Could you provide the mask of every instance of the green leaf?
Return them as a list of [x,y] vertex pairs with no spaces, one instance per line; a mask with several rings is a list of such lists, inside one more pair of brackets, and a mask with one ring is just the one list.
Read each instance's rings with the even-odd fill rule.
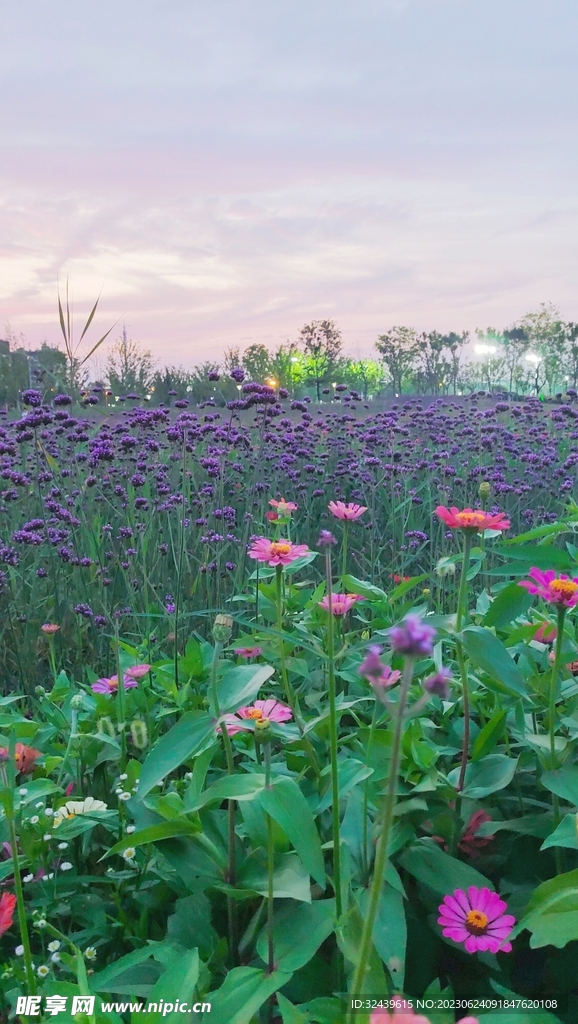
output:
[[310,1018],[297,1007],[293,1004],[279,991],[276,996],[279,1010],[281,1014],[282,1024],[309,1024]]
[[529,902],[524,916],[515,927],[511,937],[516,937],[525,927],[533,934],[529,944],[533,949],[548,945],[563,948],[567,943],[578,939],[578,869],[575,870],[558,876],[543,883],[535,890]]
[[474,742],[472,750],[472,757],[473,761],[477,761],[486,756],[495,746],[503,732],[505,721],[507,717],[507,709],[498,709],[481,730]]
[[215,800],[234,799],[241,801],[246,800],[253,800],[259,792],[264,789],[266,777],[261,773],[248,773],[240,775],[225,776],[218,780],[200,795],[192,806],[188,806],[186,810],[196,810]]
[[196,835],[199,831],[199,826],[182,818],[164,821],[141,830],[126,837],[108,850],[101,859],[105,859],[111,855],[121,853],[128,848],[144,845],[179,836],[187,836]]
[[321,887],[325,889],[325,869],[320,840],[310,808],[296,782],[292,778],[282,776],[275,779],[272,787],[263,789],[256,797],[259,804],[282,828],[310,874]]
[[578,816],[575,814],[567,814],[558,825],[554,832],[547,837],[540,848],[542,850],[552,847],[563,847],[573,849],[578,849]]
[[[160,942],[150,942],[147,946],[136,950],[122,957],[107,967],[91,976],[91,991],[96,992],[120,992],[114,985],[128,970],[141,964],[152,956],[156,948],[160,946]],[[142,994],[136,990],[134,994]]]
[[[480,799],[505,788],[512,781],[519,759],[510,758],[504,755],[496,754],[491,754],[481,760],[469,763],[466,769],[465,784],[462,792],[464,796],[474,799]],[[448,774],[448,780],[453,785],[457,784],[461,768],[457,767]]]
[[541,783],[550,791],[578,808],[578,766],[567,765],[560,769],[552,771],[547,771],[543,773],[540,779]]
[[376,586],[364,581],[360,580],[352,575],[347,574],[342,577],[342,584],[345,592],[357,594],[367,599],[375,602],[386,603],[388,600],[388,595],[382,590]]
[[[289,907],[276,914],[274,920],[273,939],[274,961],[282,970],[295,971],[307,964],[334,929],[335,919],[335,899],[317,900],[310,904],[305,904],[298,907]],[[263,961],[267,963],[267,929],[264,928],[257,942],[257,952]]]
[[198,711],[192,711],[187,713],[166,733],[160,738],[147,757],[143,765],[140,777],[137,798],[139,802],[156,785],[162,781],[168,774],[192,757],[204,747],[208,740],[213,740],[215,733],[215,722],[209,715]]
[[532,544],[525,548],[517,549],[513,547],[499,546],[492,548],[493,553],[518,562],[523,562],[529,567],[535,566],[541,569],[553,569],[564,572],[572,570],[574,566],[573,561],[568,553],[560,548],[556,548],[550,545],[543,545],[539,546]]
[[466,889],[470,886],[493,888],[491,882],[472,867],[448,855],[431,840],[422,839],[415,842],[401,853],[398,859],[401,866],[422,883],[441,895],[446,895],[459,888]]
[[463,630],[461,636],[464,648],[476,666],[481,667],[498,685],[504,692],[514,696],[527,696],[527,689],[523,676],[504,645],[490,630],[482,627],[470,626]]
[[[311,889],[309,875],[298,856],[293,853],[287,854],[276,854],[274,859],[273,894],[275,898],[293,899],[303,903],[311,903]],[[242,866],[237,878],[237,889],[266,896],[268,892],[268,876],[266,860],[263,851],[259,850],[247,857]],[[233,889],[226,889],[234,895]]]
[[[373,774],[373,769],[354,758],[345,758],[339,761],[338,770],[339,798],[343,797],[361,781]],[[332,806],[332,789],[329,785],[319,803],[317,810],[318,814]],[[328,770],[324,769],[321,774],[329,774]]]
[[274,667],[267,665],[242,665],[232,667],[223,675],[218,684],[218,696],[221,713],[228,713],[236,711],[239,707],[252,702],[258,695],[260,688],[274,674]]
[[175,1024],[183,1021],[183,1014],[177,1009],[172,1012],[166,1013],[167,1004],[187,1003],[192,1005],[199,974],[199,958],[197,949],[191,949],[182,955],[164,971],[152,990],[148,998],[148,1003],[159,1003],[162,999],[165,1004],[161,1012],[151,1011],[132,1015],[130,1020],[144,1024],[156,1024],[161,1020],[167,1024]]
[[215,992],[210,992],[205,999],[211,1003],[210,1024],[250,1024],[259,1009],[268,998],[279,989],[284,987],[292,977],[291,973],[278,970],[269,975],[266,971],[251,967],[240,967],[230,970],[222,986]]
[[517,818],[508,820],[483,822],[477,829],[476,834],[480,836],[492,836],[497,832],[501,830],[505,830],[533,836],[544,839],[550,832],[551,828],[551,820],[543,813],[539,814],[527,815]]
[[[386,882],[382,889],[373,931],[373,941],[376,949],[391,975],[396,991],[403,990],[407,939],[407,928],[403,896]],[[365,918],[369,900],[369,891],[365,887],[354,894],[363,919]]]
[[532,602],[532,595],[517,583],[513,583],[506,586],[497,594],[483,620],[484,626],[504,627],[527,611]]

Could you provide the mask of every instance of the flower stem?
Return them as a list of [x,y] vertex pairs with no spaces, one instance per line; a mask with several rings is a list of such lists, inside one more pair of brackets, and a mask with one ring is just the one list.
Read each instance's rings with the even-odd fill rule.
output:
[[[267,950],[268,974],[272,974],[275,968],[274,959],[273,934],[273,917],[274,869],[274,847],[273,826],[271,816],[267,813],[267,860],[268,882],[267,909]],[[271,743],[267,741],[264,745],[265,779],[265,785],[267,789],[271,788]]]
[[[27,925],[26,910],[18,857],[18,843],[15,822],[13,798],[14,788],[12,787],[4,806],[8,818],[9,830],[9,838],[12,857],[15,889],[19,926],[24,952],[24,961],[26,978],[28,989],[28,994],[34,995],[36,991],[36,983],[32,961],[29,933]],[[5,784],[6,786],[6,777],[3,771]]]
[[[396,707],[394,733],[388,780],[384,801],[381,830],[377,846],[373,877],[369,895],[369,901],[362,932],[359,956],[354,975],[351,991],[356,994],[363,992],[365,975],[368,969],[373,938],[373,930],[383,886],[384,876],[388,861],[388,846],[397,792],[397,786],[401,755],[401,742],[406,703],[413,672],[414,660],[408,656],[405,662],[398,700]],[[354,1024],[356,1014],[352,1012],[349,1024]]]
[[346,520],[344,520],[343,527],[342,554],[342,578],[344,578],[347,572],[347,564],[348,542],[348,534],[349,522]]
[[[457,787],[458,793],[463,789],[469,751],[470,723],[469,689],[467,672],[461,640],[456,636],[456,651],[462,685],[464,716],[464,725],[463,744],[459,778]],[[464,538],[463,558],[456,615],[456,635],[461,630],[462,623],[467,616],[467,575],[469,567],[472,542],[472,534],[466,530]]]
[[115,625],[115,645],[117,676],[118,683],[117,690],[116,708],[117,712],[117,723],[121,741],[120,773],[124,773],[126,761],[126,744],[125,721],[125,695],[124,676],[121,670],[120,650],[120,646],[118,624]]
[[[362,875],[363,883],[367,884],[369,876],[368,849],[368,808],[369,786],[369,778],[364,779],[363,806],[362,833]],[[374,735],[376,726],[379,706],[377,698],[374,703],[373,713],[369,733],[366,756],[366,765],[369,767]]]
[[332,800],[332,825],[333,847],[334,889],[336,904],[336,915],[339,922],[342,912],[340,837],[339,795],[338,758],[338,732],[336,706],[336,687],[334,653],[334,622],[332,602],[332,571],[330,546],[326,550],[326,582],[328,602],[327,646],[328,650],[329,702],[330,748]]
[[[236,883],[235,841],[235,802],[231,798],[228,802],[228,848],[227,883],[233,887]],[[229,936],[229,947],[234,965],[238,965],[238,936],[237,905],[235,900],[232,896],[228,896],[227,901]],[[220,708],[218,696],[218,665],[223,649],[223,642],[215,640],[211,671],[211,689],[213,706],[216,717],[220,719]],[[233,751],[230,737],[224,721],[221,726],[221,732],[227,765],[228,775],[233,776],[235,771]]]
[[280,565],[276,565],[276,597],[277,619],[277,629],[279,633],[279,644],[281,668],[281,675],[287,701],[299,730],[301,738],[315,773],[319,778],[319,765],[311,742],[304,732],[304,726],[296,696],[289,680],[285,659],[283,632],[283,580],[282,573],[284,568]]
[[[557,607],[557,631],[554,663],[552,669],[549,692],[549,711],[548,718],[551,764],[551,770],[555,770],[557,766],[557,758],[555,744],[556,722],[556,701],[562,656],[563,636],[566,608],[563,604]],[[553,794],[553,822],[556,829],[561,819],[558,795]],[[557,875],[563,872],[562,860],[562,853],[559,847],[554,848]]]

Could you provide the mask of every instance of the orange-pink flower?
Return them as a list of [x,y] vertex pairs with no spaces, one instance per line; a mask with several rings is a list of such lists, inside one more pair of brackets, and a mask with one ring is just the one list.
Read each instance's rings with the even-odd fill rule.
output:
[[[17,771],[26,775],[33,770],[36,760],[41,756],[41,752],[18,741],[15,745],[15,762]],[[9,748],[3,746],[0,750],[0,761],[6,761],[9,756]]]
[[336,518],[349,521],[358,519],[368,508],[354,503],[345,503],[341,501],[331,501],[328,506],[329,510]]
[[[365,597],[355,594],[351,595],[336,593],[332,593],[331,598],[331,611],[334,616],[343,616],[354,606],[356,602],[365,600]],[[329,595],[325,595],[319,604],[324,610],[329,611]]]
[[222,715],[217,726],[217,732],[221,733],[221,723],[225,726],[230,737],[240,731],[251,731],[249,725],[242,724],[244,721],[273,722],[280,723],[288,721],[292,718],[292,712],[289,707],[273,698],[265,700],[256,700],[252,706],[246,706],[239,708],[235,714],[229,713]]
[[309,547],[305,544],[295,544],[288,540],[271,541],[264,537],[259,537],[253,543],[248,551],[249,556],[261,562],[265,562],[274,567],[288,565],[305,555],[309,554]]
[[509,528],[510,522],[502,512],[492,515],[481,510],[473,510],[469,508],[460,511],[457,507],[447,508],[439,505],[434,512],[452,529],[459,529],[476,533],[480,533],[487,529],[500,530],[505,530]]
[[5,892],[0,899],[0,936],[12,926],[14,912],[17,900],[15,895],[11,893]]
[[57,624],[51,623],[45,623],[40,627],[42,632],[48,635],[52,635],[59,631],[61,627]]

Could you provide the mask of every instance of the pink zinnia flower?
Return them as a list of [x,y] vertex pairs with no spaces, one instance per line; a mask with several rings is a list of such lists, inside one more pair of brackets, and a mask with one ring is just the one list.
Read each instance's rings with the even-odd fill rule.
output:
[[13,924],[13,917],[17,902],[16,897],[14,894],[5,891],[0,899],[0,935],[7,931]]
[[473,953],[477,951],[489,951],[493,953],[500,951],[509,952],[512,948],[511,942],[507,941],[515,923],[515,918],[511,915],[503,913],[507,910],[507,905],[498,894],[485,887],[479,888],[471,885],[466,892],[460,889],[455,890],[453,895],[446,895],[443,902],[438,908],[440,915],[438,922],[442,927],[442,934],[458,943],[464,943],[466,951]]
[[[332,592],[331,599],[331,610],[333,615],[339,616],[343,616],[353,607],[356,602],[365,600],[365,598],[359,595],[349,595]],[[327,595],[318,603],[324,610],[329,611],[329,596]]]
[[[250,720],[262,722],[285,722],[292,718],[291,708],[272,698],[254,701],[254,705],[241,707],[235,714],[230,713],[222,715],[218,722],[226,725],[227,733],[231,736],[240,731],[251,731],[248,725],[243,724],[243,721]],[[217,724],[217,733],[221,733],[221,725]]]
[[331,513],[337,518],[343,520],[357,520],[368,508],[354,503],[345,503],[341,501],[331,501],[328,506]]
[[42,632],[48,635],[53,635],[60,630],[60,626],[58,624],[50,623],[45,623],[40,627]]
[[519,585],[527,589],[530,593],[538,595],[551,604],[568,608],[574,607],[578,602],[578,578],[572,578],[562,575],[558,578],[554,570],[543,571],[533,566],[528,573],[532,580],[519,581]]
[[287,540],[271,541],[264,537],[259,537],[253,543],[248,551],[249,556],[261,562],[265,562],[274,567],[278,565],[288,565],[305,555],[309,554],[309,547],[305,544],[294,544]]
[[[42,756],[41,752],[18,741],[15,745],[15,749],[14,753],[16,769],[19,773],[26,774],[30,773],[34,768],[37,759]],[[0,761],[4,761],[8,760],[9,754],[9,747],[2,747],[0,750]]]
[[505,530],[509,528],[510,522],[502,512],[492,515],[481,510],[474,510],[468,508],[461,511],[456,507],[447,508],[439,505],[434,512],[452,529],[458,529],[480,533],[487,529],[500,530]]
[[[110,695],[116,693],[118,689],[118,677],[116,674],[107,678],[102,678],[92,685],[93,692]],[[138,684],[137,679],[127,674],[123,677],[124,689],[135,688]]]
[[395,684],[401,677],[401,671],[397,670],[392,670],[390,666],[384,664],[381,660],[381,646],[372,644],[369,648],[364,660],[359,667],[358,671],[361,676],[365,678],[375,687],[389,687]]
[[234,653],[238,656],[245,659],[249,659],[259,657],[262,653],[262,648],[257,646],[253,647],[242,647],[234,648]]
[[[142,678],[150,672],[150,665],[146,664],[137,664],[125,670],[125,676],[129,676],[133,679],[138,680]],[[126,685],[126,679],[125,682]]]

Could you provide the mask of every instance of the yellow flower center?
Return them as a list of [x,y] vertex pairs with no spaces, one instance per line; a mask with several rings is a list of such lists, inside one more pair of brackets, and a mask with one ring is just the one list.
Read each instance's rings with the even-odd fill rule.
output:
[[482,527],[486,519],[485,514],[480,512],[457,512],[455,518],[463,528],[475,528]]
[[291,544],[288,542],[272,542],[271,547],[271,555],[281,555],[288,554],[291,550]]
[[550,584],[550,589],[556,593],[563,597],[572,597],[578,590],[578,584],[577,584],[571,580],[555,579]]
[[247,713],[247,718],[258,720],[263,718],[263,714],[261,709],[255,708],[251,708]]
[[468,931],[474,935],[480,935],[484,933],[488,926],[489,920],[485,913],[477,910],[470,910],[467,915],[465,924]]

